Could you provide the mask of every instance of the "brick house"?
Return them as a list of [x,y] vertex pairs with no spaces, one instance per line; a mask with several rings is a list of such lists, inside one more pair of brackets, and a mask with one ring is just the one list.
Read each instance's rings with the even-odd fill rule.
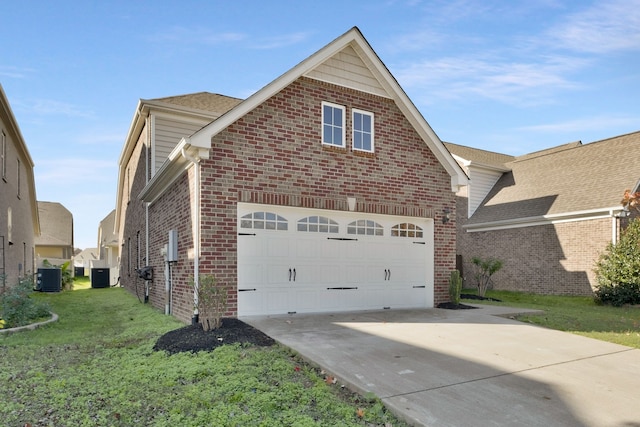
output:
[[35,272],[34,238],[40,234],[40,229],[33,168],[34,164],[2,86],[0,84],[0,293],[4,286],[15,285],[18,279]]
[[[334,311],[432,306],[448,299],[447,284],[450,270],[455,269],[456,193],[469,179],[357,29],[353,28],[242,102],[236,99],[201,129],[180,138],[160,165],[154,155],[153,132],[130,132],[120,162],[119,191],[116,221],[122,246],[121,284],[140,295],[143,288],[151,303],[185,321],[193,317],[196,294],[188,282],[197,282],[199,275],[210,274],[228,290],[228,316],[280,313]],[[154,275],[140,278],[132,266],[152,267]]]
[[458,229],[457,252],[462,259],[462,266],[467,286],[473,287],[473,267],[470,261],[475,255],[484,258],[493,257],[504,261],[504,268],[493,276],[494,288],[545,294],[590,295],[597,282],[593,270],[594,264],[609,242],[617,240],[624,217],[620,203],[625,190],[637,188],[640,177],[640,165],[636,162],[623,160],[640,158],[640,131],[586,144],[575,142],[516,157],[448,143],[445,144],[470,178],[470,184],[458,193],[457,225]]

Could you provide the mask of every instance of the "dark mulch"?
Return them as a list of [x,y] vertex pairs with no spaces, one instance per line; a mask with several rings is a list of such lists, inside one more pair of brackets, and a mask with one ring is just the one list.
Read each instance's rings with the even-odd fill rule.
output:
[[454,310],[467,309],[476,309],[477,307],[467,305],[460,303],[461,304],[457,304],[450,302],[446,302],[442,303],[438,303],[437,308]]
[[210,351],[222,345],[226,344],[239,343],[264,347],[273,345],[275,342],[272,338],[255,328],[236,318],[224,318],[222,321],[222,326],[218,329],[205,332],[200,324],[191,325],[168,332],[159,338],[153,349],[157,351],[165,351],[171,354],[186,352]]

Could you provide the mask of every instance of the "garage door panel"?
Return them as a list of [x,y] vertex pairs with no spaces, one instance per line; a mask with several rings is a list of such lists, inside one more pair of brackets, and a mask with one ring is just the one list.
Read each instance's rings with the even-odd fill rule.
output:
[[[240,292],[238,296],[238,314],[271,314],[293,312],[312,312],[414,307],[426,307],[433,299],[433,276],[433,227],[432,220],[359,213],[247,204],[242,203],[238,205],[239,216],[262,210],[281,216],[279,227],[268,230],[255,230],[255,236],[238,236],[238,289],[257,289],[257,292]],[[424,231],[420,237],[407,237],[398,231],[397,224],[419,227]],[[321,217],[332,221],[333,232],[325,232],[311,223]],[[361,224],[375,224],[372,232],[358,228]]]

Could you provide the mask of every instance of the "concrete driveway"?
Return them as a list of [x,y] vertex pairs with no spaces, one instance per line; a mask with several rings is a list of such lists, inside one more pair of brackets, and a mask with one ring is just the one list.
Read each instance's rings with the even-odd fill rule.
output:
[[242,317],[243,321],[254,326],[336,377],[338,382],[362,393],[371,392],[378,396],[386,406],[414,426],[591,426],[640,427],[640,350],[526,324],[511,319],[508,315],[528,310],[504,307],[480,306],[473,310],[392,310],[325,314]]

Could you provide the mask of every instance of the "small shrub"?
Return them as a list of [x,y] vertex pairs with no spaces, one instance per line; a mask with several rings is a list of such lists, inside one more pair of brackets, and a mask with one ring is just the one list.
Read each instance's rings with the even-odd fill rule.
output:
[[600,304],[610,304],[614,306],[621,306],[625,304],[640,304],[640,219],[633,219],[621,235],[619,240],[616,244],[610,243],[603,254],[599,258],[594,269],[598,284],[594,293],[594,300]]
[[462,287],[462,279],[460,273],[457,269],[451,271],[450,275],[449,284],[449,293],[450,301],[455,304],[459,304],[461,297],[460,298]]
[[26,325],[40,318],[49,316],[49,307],[46,303],[35,301],[29,297],[33,291],[33,280],[30,278],[21,278],[15,286],[7,288],[0,296],[0,318],[4,320],[3,328],[11,328]]
[[[199,283],[196,289],[198,300],[198,313],[199,321],[205,331],[219,328],[222,323],[222,318],[226,311],[228,294],[227,289],[217,284],[216,278],[211,275],[202,275],[199,279]],[[191,284],[195,287],[195,282]]]
[[476,280],[476,284],[478,289],[478,296],[484,297],[487,290],[492,283],[491,280],[491,276],[501,269],[503,265],[503,261],[493,258],[489,258],[485,260],[478,257],[473,257],[472,262],[475,267],[475,271],[474,276]]

